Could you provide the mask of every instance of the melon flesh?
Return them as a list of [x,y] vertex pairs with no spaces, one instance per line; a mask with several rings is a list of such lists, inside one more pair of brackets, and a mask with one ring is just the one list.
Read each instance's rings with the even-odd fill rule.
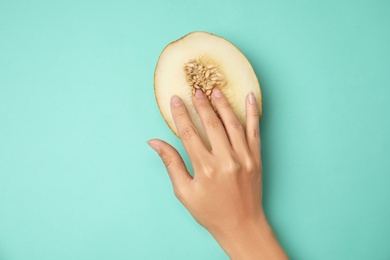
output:
[[[189,83],[188,76],[187,65],[190,61],[197,60],[204,66],[213,65],[217,67],[219,73],[223,75],[223,85],[217,85],[227,99],[244,128],[246,124],[246,120],[245,99],[248,93],[253,92],[257,102],[260,120],[262,112],[262,100],[260,86],[255,73],[251,65],[244,55],[233,44],[221,37],[205,32],[193,32],[167,45],[160,56],[155,70],[154,87],[156,98],[161,114],[171,130],[178,136],[178,133],[170,109],[170,100],[173,95],[179,96],[183,101],[187,108],[191,119],[198,131],[205,145],[210,149],[210,143],[205,132],[200,119],[193,104],[193,99],[194,87]],[[210,95],[209,99],[212,104],[212,99]]]

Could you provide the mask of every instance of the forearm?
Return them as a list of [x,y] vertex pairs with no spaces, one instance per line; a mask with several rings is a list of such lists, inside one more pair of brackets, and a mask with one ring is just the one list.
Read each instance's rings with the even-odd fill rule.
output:
[[254,221],[248,221],[245,223],[241,223],[239,226],[213,232],[211,233],[227,254],[232,260],[259,260],[263,259],[268,260],[282,260],[289,259],[277,241],[270,226],[264,216]]

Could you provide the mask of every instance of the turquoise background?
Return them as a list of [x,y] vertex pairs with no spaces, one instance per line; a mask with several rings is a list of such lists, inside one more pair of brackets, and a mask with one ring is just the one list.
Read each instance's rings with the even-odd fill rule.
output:
[[281,243],[292,259],[354,259],[390,259],[390,84],[390,1],[119,1],[44,1],[0,0],[0,259],[49,259],[229,259],[210,235],[196,223],[174,196],[169,179],[159,158],[144,142],[154,137],[166,140],[178,148],[188,164],[188,158],[180,142],[167,127],[157,107],[153,90],[153,73],[159,54],[168,43],[192,31],[199,30],[208,31],[227,38],[240,48],[252,63],[260,81],[264,99],[261,129],[264,172],[264,206],[268,217]]

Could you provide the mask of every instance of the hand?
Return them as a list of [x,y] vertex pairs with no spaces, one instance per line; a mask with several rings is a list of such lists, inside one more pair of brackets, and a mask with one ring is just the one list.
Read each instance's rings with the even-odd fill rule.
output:
[[194,169],[194,178],[190,175],[181,157],[175,148],[160,139],[153,139],[147,142],[160,156],[166,167],[173,185],[174,193],[196,220],[200,224],[210,232],[229,256],[233,259],[288,259],[278,244],[266,219],[262,206],[262,184],[261,180],[262,172],[259,125],[259,117],[254,95],[250,93],[246,99],[246,125],[244,129],[226,99],[218,88],[214,88],[212,95],[215,106],[222,120],[219,119],[202,91],[197,90],[193,101],[211,145],[210,152],[204,145],[188,114],[186,107],[179,97],[173,96],[171,100],[171,110],[179,136],[188,154]]

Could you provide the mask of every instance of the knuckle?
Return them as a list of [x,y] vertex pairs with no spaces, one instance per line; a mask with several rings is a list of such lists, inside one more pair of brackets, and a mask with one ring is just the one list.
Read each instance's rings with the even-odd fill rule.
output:
[[191,125],[188,125],[184,127],[183,128],[180,132],[180,138],[184,140],[188,140],[194,137],[195,134],[196,136],[196,132],[197,133],[195,128]]
[[237,129],[239,130],[243,128],[240,122],[236,119],[232,120],[229,122],[229,124],[232,128]]
[[247,172],[252,173],[254,171],[255,167],[253,160],[249,158],[247,158],[244,163],[244,167]]
[[251,129],[250,128],[249,133],[252,138],[254,138],[258,139],[260,135],[259,130],[260,129],[256,128],[255,129]]
[[224,101],[223,101],[221,102],[220,103],[220,107],[224,109],[226,109],[231,108],[230,104],[228,102]]
[[175,112],[174,115],[175,118],[181,118],[186,116],[187,115],[186,111],[182,110],[179,110]]
[[251,116],[258,117],[259,115],[258,109],[257,109],[256,105],[252,105],[250,109],[248,109],[248,114]]
[[172,165],[173,159],[170,157],[166,156],[162,156],[162,160],[166,168],[168,168]]
[[222,122],[218,119],[210,119],[206,121],[206,126],[213,129],[218,128],[222,126]]
[[210,106],[209,102],[205,99],[197,99],[195,100],[195,104],[197,108],[197,109],[201,110],[206,109],[209,107],[210,107]]
[[203,163],[201,166],[201,171],[202,171],[204,175],[209,177],[213,176],[215,172],[215,169],[212,165],[208,163]]
[[238,173],[241,169],[241,165],[235,160],[228,160],[227,162],[226,160],[225,167],[225,172],[229,174],[233,174]]

